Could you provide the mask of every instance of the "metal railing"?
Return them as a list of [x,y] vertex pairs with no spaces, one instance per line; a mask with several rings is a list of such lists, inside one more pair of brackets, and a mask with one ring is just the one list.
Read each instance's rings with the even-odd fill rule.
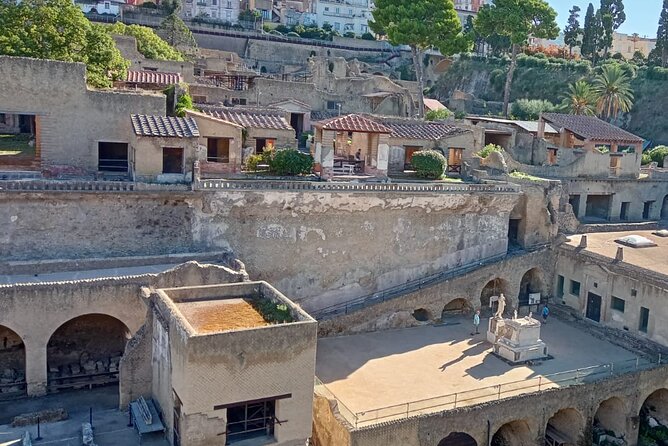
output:
[[205,191],[228,190],[310,190],[344,192],[392,192],[415,193],[470,193],[475,192],[498,193],[518,193],[521,188],[517,185],[509,183],[500,185],[484,184],[444,183],[363,183],[339,182],[286,181],[207,179],[202,179],[196,183],[195,189]]
[[339,408],[343,407],[346,410],[340,410],[341,415],[356,428],[362,425],[371,425],[391,420],[404,419],[414,416],[454,409],[503,399],[523,394],[541,391],[556,388],[563,388],[592,382],[615,376],[658,367],[668,363],[660,354],[658,358],[650,359],[639,358],[582,368],[515,381],[511,381],[481,388],[469,390],[393,405],[357,412],[353,412],[349,409],[323,384],[317,380],[326,391],[327,396],[335,399],[338,403]]
[[456,268],[446,269],[438,272],[434,274],[417,279],[377,292],[366,295],[308,312],[315,318],[319,320],[324,320],[347,314],[390,300],[400,297],[406,294],[426,288],[461,275],[471,273],[471,272],[509,258],[527,254],[546,248],[547,245],[540,245],[520,250],[501,254],[477,261],[473,263]]

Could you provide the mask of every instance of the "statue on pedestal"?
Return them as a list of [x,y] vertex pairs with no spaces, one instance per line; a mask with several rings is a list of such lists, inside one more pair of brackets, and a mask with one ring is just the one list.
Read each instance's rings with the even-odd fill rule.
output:
[[500,294],[498,302],[498,307],[496,312],[494,315],[495,318],[503,318],[503,314],[505,310],[506,302],[505,296],[502,294]]

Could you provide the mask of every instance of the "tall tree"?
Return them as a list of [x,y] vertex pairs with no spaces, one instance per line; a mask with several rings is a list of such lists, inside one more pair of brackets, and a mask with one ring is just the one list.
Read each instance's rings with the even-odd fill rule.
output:
[[564,39],[566,44],[569,48],[569,55],[572,56],[573,48],[579,44],[579,38],[583,31],[580,25],[579,19],[580,15],[579,14],[581,10],[579,6],[575,5],[569,11],[569,15],[568,22],[564,30]]
[[70,62],[84,62],[87,66],[88,84],[98,87],[111,87],[111,80],[122,78],[125,74],[129,64],[121,55],[110,36],[103,34],[101,26],[93,26],[83,14],[81,10],[69,0],[24,0],[19,3],[0,3],[0,54],[58,60]]
[[657,36],[656,51],[660,57],[661,61],[661,66],[665,68],[668,66],[668,0],[664,0],[662,10],[660,15],[659,24],[657,32]]
[[594,78],[593,85],[593,90],[597,98],[597,111],[600,116],[607,119],[616,118],[620,112],[629,112],[633,106],[634,96],[630,84],[630,79],[618,63],[603,65],[601,73]]
[[160,30],[166,42],[173,47],[178,48],[196,48],[197,44],[191,31],[175,11],[164,19],[160,26]]
[[563,111],[570,114],[593,116],[596,114],[596,97],[592,88],[591,85],[584,80],[579,80],[573,84],[569,84],[568,92],[564,95],[561,106]]
[[459,52],[466,51],[470,48],[470,41],[463,35],[461,23],[454,8],[453,0],[376,0],[376,8],[373,12],[373,21],[368,24],[374,32],[387,35],[391,43],[397,45],[404,44],[411,48],[413,63],[419,87],[418,102],[418,116],[422,117],[424,113],[424,83],[422,62],[422,54],[424,50],[432,46],[437,48],[445,57]]
[[613,42],[613,33],[626,21],[626,13],[625,15],[623,0],[601,0],[601,4],[600,9],[601,17],[602,33],[600,47],[603,51],[605,57],[607,57],[610,48]]
[[556,11],[544,0],[496,0],[491,4],[485,5],[480,9],[475,22],[475,26],[480,35],[487,37],[497,34],[509,37],[511,44],[511,60],[505,84],[503,113],[508,117],[511,87],[520,47],[526,44],[530,36],[538,38],[553,39],[559,35],[559,29],[556,23]]
[[595,50],[594,46],[595,38],[595,9],[593,4],[589,3],[587,11],[585,17],[584,21],[583,36],[581,47],[581,53],[585,58],[590,58]]

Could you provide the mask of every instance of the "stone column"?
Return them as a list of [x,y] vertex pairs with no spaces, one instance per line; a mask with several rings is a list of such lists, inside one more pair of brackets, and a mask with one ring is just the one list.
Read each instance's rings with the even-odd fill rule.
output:
[[26,371],[27,393],[30,396],[41,396],[46,394],[47,380],[47,347],[46,342],[39,340],[24,339],[26,359]]

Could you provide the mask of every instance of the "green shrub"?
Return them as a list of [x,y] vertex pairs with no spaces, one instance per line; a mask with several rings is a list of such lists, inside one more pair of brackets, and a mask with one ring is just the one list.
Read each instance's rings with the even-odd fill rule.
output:
[[313,159],[311,155],[302,153],[295,149],[285,149],[276,151],[269,161],[270,170],[279,175],[292,175],[307,174],[311,173],[313,166]]
[[253,154],[248,157],[246,161],[246,170],[256,172],[258,168],[258,165],[263,164],[262,161],[262,155]]
[[193,110],[194,108],[192,97],[187,93],[183,93],[179,98],[176,104],[175,109],[175,115],[180,117],[184,117],[186,113],[186,110]]
[[260,313],[267,322],[272,323],[287,323],[295,321],[287,305],[286,304],[277,304],[269,300],[263,299],[261,300],[253,300],[252,303],[253,307]]
[[459,111],[455,112],[455,119],[462,119],[466,118],[467,114],[466,112],[462,111]]
[[376,40],[375,36],[372,34],[368,32],[362,34],[361,39],[366,40]]
[[503,150],[500,146],[493,144],[488,144],[479,152],[476,154],[481,158],[486,158],[493,152],[500,152]]
[[648,164],[652,162],[657,162],[659,167],[668,167],[664,165],[664,160],[668,155],[668,146],[661,145],[643,153],[642,162],[644,164]]
[[550,101],[535,99],[531,100],[527,99],[519,99],[512,104],[511,111],[512,115],[522,120],[537,120],[542,112],[553,112],[557,108]]
[[417,175],[420,177],[431,179],[438,179],[442,177],[447,166],[447,160],[441,153],[435,150],[421,150],[412,154],[411,164],[415,170]]
[[447,119],[453,115],[451,111],[447,109],[441,109],[439,110],[430,110],[426,113],[425,118],[428,121],[432,121],[443,120]]

